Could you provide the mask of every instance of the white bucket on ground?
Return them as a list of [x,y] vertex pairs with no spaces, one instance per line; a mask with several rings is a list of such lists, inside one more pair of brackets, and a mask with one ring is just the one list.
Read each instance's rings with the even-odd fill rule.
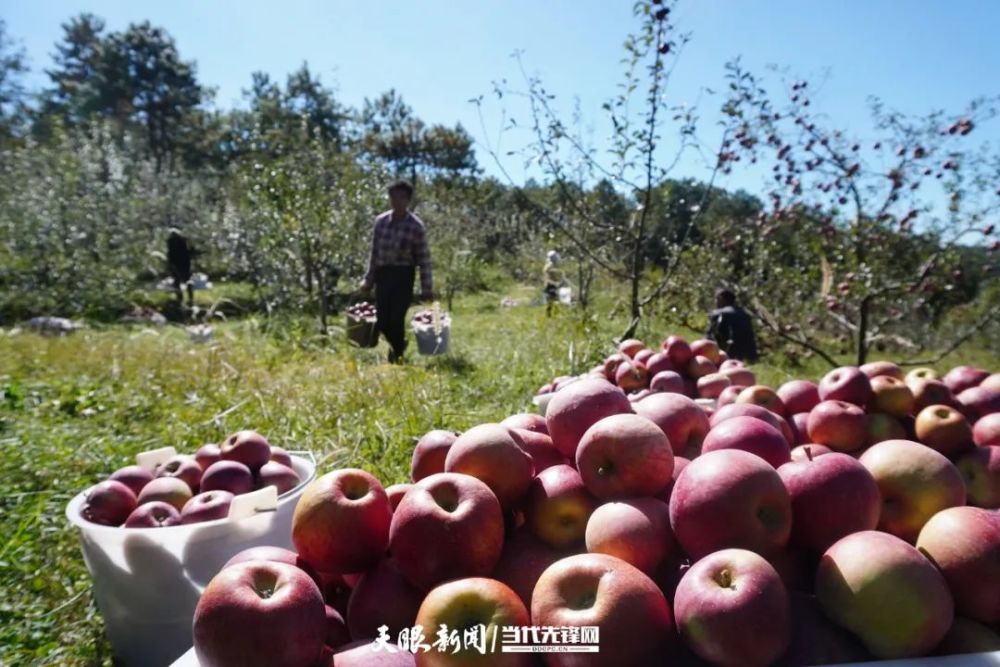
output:
[[159,528],[128,529],[94,524],[83,519],[79,512],[86,496],[83,491],[70,501],[65,514],[78,529],[85,562],[93,580],[94,592],[118,665],[154,667],[170,665],[192,645],[191,626],[195,607],[204,587],[231,557],[247,548],[264,545],[291,548],[291,522],[295,506],[305,487],[315,476],[315,463],[310,453],[295,453],[291,463],[303,482],[278,498],[276,507],[241,518]]

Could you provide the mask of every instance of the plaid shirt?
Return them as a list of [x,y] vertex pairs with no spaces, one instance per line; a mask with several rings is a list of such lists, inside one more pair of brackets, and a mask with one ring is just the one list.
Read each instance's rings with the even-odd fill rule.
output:
[[369,286],[375,285],[375,269],[385,266],[420,266],[421,291],[426,294],[432,293],[432,282],[431,261],[424,223],[414,213],[408,213],[406,218],[400,221],[392,221],[392,212],[388,211],[375,218],[371,247],[371,253],[364,283]]

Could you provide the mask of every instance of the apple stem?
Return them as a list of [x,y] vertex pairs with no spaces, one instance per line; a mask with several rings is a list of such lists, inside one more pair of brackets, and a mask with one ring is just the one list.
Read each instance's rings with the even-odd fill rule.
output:
[[808,460],[811,461],[813,460],[811,449],[809,446],[806,446],[803,448],[805,453]]

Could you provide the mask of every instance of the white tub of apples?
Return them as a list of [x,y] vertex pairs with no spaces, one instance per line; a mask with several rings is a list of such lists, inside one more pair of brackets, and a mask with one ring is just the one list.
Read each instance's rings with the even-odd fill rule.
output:
[[227,438],[221,446],[206,445],[193,456],[178,455],[172,446],[137,455],[135,464],[116,471],[110,478],[76,495],[67,505],[66,516],[79,531],[84,559],[93,581],[94,591],[118,665],[168,666],[192,645],[191,627],[194,610],[202,590],[232,556],[250,547],[261,546],[291,547],[291,521],[296,502],[315,475],[315,460],[310,452],[286,452],[252,431],[242,431]]

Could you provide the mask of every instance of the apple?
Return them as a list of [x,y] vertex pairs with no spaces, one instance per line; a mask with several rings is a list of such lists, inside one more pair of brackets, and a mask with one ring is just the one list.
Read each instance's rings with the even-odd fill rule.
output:
[[154,478],[151,472],[137,465],[130,465],[117,470],[108,477],[109,481],[117,481],[122,483],[128,487],[132,491],[134,495],[138,496],[144,486]]
[[977,447],[957,460],[956,465],[965,483],[968,503],[975,506],[993,509],[1000,509],[1000,446],[989,445]]
[[966,504],[965,487],[959,470],[939,452],[915,442],[904,440],[891,440],[876,444],[863,453],[859,460],[875,478],[880,490],[882,505],[878,529],[894,535],[912,543],[916,540],[920,530],[933,515],[946,508]]
[[360,469],[346,468],[328,473],[316,479],[306,487],[295,508],[292,521],[292,540],[299,554],[320,572],[341,573],[354,573],[361,572],[377,564],[385,553],[393,512],[384,488],[374,476]]
[[282,447],[271,445],[271,453],[270,462],[275,462],[293,469],[292,456]]
[[613,382],[615,377],[615,374],[619,365],[631,358],[621,353],[613,353],[606,358],[603,363],[603,372],[606,380]]
[[326,619],[326,632],[324,643],[327,649],[334,650],[351,642],[351,637],[345,620],[338,610],[326,604],[324,611]]
[[685,467],[690,464],[691,460],[680,456],[674,456],[674,468],[671,481],[663,491],[655,497],[669,504],[675,482]]
[[679,394],[684,394],[684,381],[681,375],[673,371],[660,371],[651,377],[649,389],[653,392],[667,392]]
[[217,444],[209,443],[203,445],[195,452],[194,457],[203,471],[208,469],[207,468],[212,464],[221,460],[221,450]]
[[531,483],[524,509],[526,526],[536,537],[552,547],[559,549],[566,548],[583,540],[589,518],[599,503],[587,489],[579,472],[570,466],[564,464],[550,467],[539,473]]
[[[317,585],[322,592],[327,587],[322,576],[296,552],[284,548],[272,546],[259,546],[245,549],[232,557],[224,564],[222,569],[241,563],[252,561],[265,561],[283,563],[297,567],[307,574]],[[338,574],[337,579],[342,583]]]
[[651,357],[656,353],[655,351],[645,347],[634,355],[633,360],[642,364],[645,365],[647,360]]
[[823,377],[818,386],[818,391],[821,401],[833,400],[846,402],[863,407],[869,404],[872,392],[871,383],[868,377],[856,367],[846,366],[832,370]]
[[590,379],[584,379],[556,393],[550,401],[546,410],[546,421],[550,436],[557,449],[570,460],[575,460],[576,449],[585,431],[592,425],[607,416],[633,412],[632,405],[622,390],[606,382]]
[[251,492],[254,488],[253,472],[245,465],[236,461],[225,460],[211,464],[203,473],[200,487],[202,491],[224,490],[237,495]]
[[535,475],[546,469],[555,465],[568,463],[568,461],[556,448],[550,437],[546,434],[538,432],[519,429],[513,429],[514,434],[519,438],[522,447],[532,458]]
[[526,525],[512,531],[505,541],[500,559],[493,571],[492,576],[508,586],[517,593],[526,606],[530,605],[532,593],[541,574],[553,563],[573,553],[553,548],[535,536]]
[[716,400],[716,408],[718,409],[735,403],[735,401],[738,396],[748,385],[732,385],[732,384],[722,390]]
[[757,455],[775,468],[790,460],[790,450],[788,441],[781,432],[766,422],[754,417],[737,416],[724,420],[711,429],[703,442],[702,453],[732,449],[745,451]]
[[990,374],[988,371],[968,366],[956,366],[943,376],[942,380],[947,387],[956,395],[969,388],[977,386],[987,378]]
[[813,442],[825,445],[837,451],[850,452],[863,448],[868,440],[868,418],[862,409],[855,404],[836,400],[824,400],[810,412],[807,422],[807,431],[809,439]]
[[376,647],[370,640],[352,642],[338,649],[334,654],[330,665],[321,664],[316,667],[415,667],[416,663],[415,654],[391,642],[387,642],[385,646]]
[[656,423],[641,415],[622,414],[607,417],[592,425],[581,438],[576,454],[576,464],[585,485],[592,494],[602,500],[645,495],[652,496],[663,490],[670,482],[673,469],[673,452],[668,438]]
[[736,399],[736,403],[744,403],[758,405],[767,409],[782,417],[787,414],[787,410],[784,404],[775,391],[769,387],[762,385],[754,385],[744,389]]
[[690,345],[692,352],[695,356],[703,356],[709,359],[712,363],[717,365],[722,362],[720,354],[720,350],[716,342],[708,339],[699,339],[692,342]]
[[536,626],[573,627],[594,626],[598,628],[600,647],[607,647],[581,661],[580,655],[555,653],[547,654],[549,667],[568,667],[581,664],[596,667],[639,667],[656,664],[665,664],[665,655],[671,647],[675,630],[671,611],[662,592],[652,580],[638,569],[623,560],[603,554],[579,554],[559,560],[543,572],[533,592],[531,604],[531,623]]
[[812,458],[810,449],[805,460],[788,462],[777,469],[790,495],[793,518],[789,544],[821,553],[841,538],[851,533],[875,529],[878,525],[882,503],[879,488],[873,476],[857,459],[845,454],[834,452]]
[[548,435],[548,431],[545,418],[541,415],[534,413],[520,413],[507,417],[499,423],[508,428],[533,432]]
[[447,472],[433,475],[418,482],[404,497],[392,517],[389,535],[389,548],[402,574],[418,589],[427,590],[448,579],[470,576],[488,576],[500,557],[504,536],[504,520],[500,503],[487,485],[472,476]]
[[956,396],[958,403],[963,407],[963,411],[968,415],[969,420],[973,422],[987,415],[1000,412],[1000,391],[979,386],[966,389]]
[[712,360],[704,356],[696,355],[690,360],[685,368],[687,374],[693,381],[704,376],[718,372],[718,367]]
[[914,396],[914,413],[917,413],[926,407],[938,404],[951,405],[955,403],[955,399],[951,391],[941,381],[928,379],[926,380],[919,380],[908,384]]
[[104,526],[121,526],[136,507],[136,498],[132,490],[120,482],[112,480],[106,480],[91,487],[87,492],[87,497],[79,511],[82,517],[92,523],[98,523]]
[[816,598],[812,595],[796,591],[789,591],[792,625],[792,641],[786,653],[775,663],[775,667],[801,667],[805,665],[828,665],[846,663],[866,662],[873,658],[853,635],[830,621],[824,614]]
[[631,403],[634,403],[641,400],[652,393],[647,387],[638,391],[633,392],[628,394],[628,398]]
[[676,371],[675,365],[671,360],[666,351],[660,351],[653,354],[645,360],[645,366],[651,378],[662,372],[671,372]]
[[691,399],[678,393],[658,393],[647,397],[635,405],[636,413],[656,423],[666,436],[675,455],[682,455],[691,450],[699,451],[702,443],[709,430],[709,416]]
[[617,557],[631,564],[651,576],[672,550],[674,541],[670,525],[669,506],[660,499],[648,497],[638,497],[629,499],[609,502],[600,506],[592,513],[586,526],[585,543],[588,552],[605,554]]
[[922,527],[915,546],[942,572],[954,599],[956,613],[989,625],[1000,624],[1000,514],[987,509],[972,507],[951,507],[936,514]]
[[745,403],[735,403],[721,407],[710,417],[710,425],[713,429],[724,421],[736,417],[751,417],[756,418],[769,424],[781,433],[790,447],[795,442],[795,434],[788,421],[767,409],[755,404]]
[[271,485],[275,487],[279,495],[283,494],[297,487],[301,481],[298,475],[292,468],[280,463],[273,461],[269,461],[262,466],[257,473],[257,477],[260,489]]
[[979,386],[996,391],[1000,392],[1000,373],[993,373],[982,381]]
[[411,467],[411,481],[416,482],[435,473],[444,472],[445,459],[450,448],[460,434],[450,431],[436,429],[428,432],[417,441],[412,454]]
[[720,370],[720,374],[729,379],[731,385],[736,385],[746,387],[757,384],[756,377],[754,373],[748,369],[744,368],[729,368]]
[[888,361],[877,361],[864,364],[860,367],[861,372],[865,374],[869,379],[882,376],[891,377],[904,381],[904,374],[901,368],[895,363]]
[[709,555],[695,563],[684,575],[677,586],[674,602],[677,627],[686,644],[700,657],[712,664],[737,667],[766,667],[785,652],[791,641],[791,621],[789,597],[780,577],[773,567],[757,553],[741,549],[725,549]]
[[421,604],[416,617],[416,626],[423,628],[430,637],[442,626],[461,629],[483,627],[486,633],[480,638],[487,650],[484,656],[472,642],[463,642],[455,650],[422,652],[417,655],[417,664],[429,667],[451,667],[482,664],[500,667],[531,667],[534,663],[530,653],[501,652],[503,627],[530,626],[529,612],[518,595],[508,586],[494,579],[478,577],[468,577],[443,583],[430,591]]
[[717,398],[725,388],[729,387],[732,383],[729,378],[721,373],[715,373],[703,376],[697,380],[697,387],[699,396],[703,398]]
[[155,528],[172,526],[180,523],[181,517],[179,512],[173,506],[161,501],[153,501],[138,506],[129,515],[124,524],[125,528]]
[[947,634],[934,650],[932,655],[939,656],[946,656],[1000,651],[1000,634],[980,623],[960,616],[956,616]]
[[872,395],[869,404],[869,411],[882,413],[897,417],[904,417],[912,412],[915,400],[912,391],[902,380],[888,376],[877,376],[870,381]]
[[423,592],[410,584],[400,572],[396,563],[392,558],[384,558],[373,568],[364,573],[359,579],[351,592],[346,615],[351,637],[355,639],[373,639],[377,637],[379,626],[386,625],[390,636],[397,637],[402,630],[414,627],[418,610],[424,598]]
[[681,336],[670,336],[663,341],[661,346],[668,356],[676,368],[685,368],[690,360],[695,356],[689,344]]
[[390,503],[392,510],[395,511],[406,492],[408,492],[413,486],[414,484],[402,483],[400,484],[396,484],[385,488],[385,491]]
[[222,460],[236,461],[244,464],[254,472],[270,460],[271,452],[269,443],[265,437],[255,431],[243,430],[230,435],[220,444],[220,452]]
[[185,482],[193,492],[197,492],[199,488],[202,475],[202,468],[192,456],[180,455],[172,457],[156,468],[156,477],[175,477]]
[[186,503],[194,495],[187,484],[178,478],[169,477],[156,478],[144,486],[137,499],[139,505],[155,501],[161,501],[171,505],[180,512]]
[[636,360],[628,360],[621,363],[618,367],[615,374],[615,382],[623,391],[628,392],[639,390],[647,386],[649,382],[649,375],[647,370],[643,364]]
[[808,417],[809,413],[797,413],[786,419],[792,431],[794,440],[792,444],[798,446],[807,444],[811,444],[808,433]]
[[533,460],[520,443],[520,437],[505,427],[498,424],[482,424],[469,429],[457,438],[448,451],[445,462],[445,472],[467,474],[484,482],[496,496],[504,510],[514,508],[525,494],[534,475]]
[[902,423],[896,418],[886,414],[878,413],[870,413],[868,416],[868,433],[865,446],[867,447],[887,440],[902,439],[908,439],[908,434]]
[[277,665],[288,667],[314,667],[323,652],[327,628],[324,599],[314,581],[300,569],[284,563],[251,560],[222,569],[209,583],[196,606],[192,627],[195,654],[201,667],[227,667],[231,665],[270,667]]
[[620,342],[618,346],[618,352],[629,358],[634,358],[637,353],[646,347],[642,341],[635,339],[627,339]]
[[184,504],[180,516],[182,524],[190,524],[228,518],[230,506],[234,497],[230,492],[218,490],[204,492],[194,496]]
[[826,615],[837,624],[855,634],[876,658],[885,659],[914,657],[926,654],[938,644],[951,625],[954,611],[953,602],[944,578],[914,547],[895,536],[877,531],[863,531],[846,536],[829,548],[822,557],[816,575],[816,595]]
[[799,462],[809,460],[835,451],[824,445],[813,443],[806,443],[798,446],[792,449],[790,455],[791,462]]
[[958,410],[946,405],[933,405],[925,408],[917,415],[915,427],[917,440],[950,458],[957,457],[974,447],[973,441],[972,428],[966,419]]
[[789,494],[776,470],[760,457],[740,450],[730,449],[706,453],[687,465],[676,481],[670,500],[671,525],[678,543],[687,555],[696,560],[718,550],[732,547],[749,549],[767,555],[783,549],[787,543],[791,529],[792,513]]
[[934,369],[923,367],[915,368],[906,373],[904,380],[909,386],[918,381],[931,380],[939,380],[939,377],[937,373]]
[[979,446],[1000,446],[1000,414],[994,413],[985,416],[976,421],[973,427],[973,439],[975,444]]

